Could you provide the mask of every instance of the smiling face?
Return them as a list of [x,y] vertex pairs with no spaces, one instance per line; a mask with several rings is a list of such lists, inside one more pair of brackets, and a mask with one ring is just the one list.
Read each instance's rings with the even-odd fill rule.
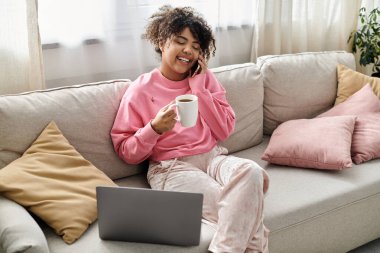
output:
[[174,81],[184,80],[188,75],[191,68],[197,61],[201,50],[199,42],[195,39],[189,28],[186,27],[180,34],[174,35],[163,44],[159,46],[162,53],[162,59],[160,69],[161,73],[167,78]]

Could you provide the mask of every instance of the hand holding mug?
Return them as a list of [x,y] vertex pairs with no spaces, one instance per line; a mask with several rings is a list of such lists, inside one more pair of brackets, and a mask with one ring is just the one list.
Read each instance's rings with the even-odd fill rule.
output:
[[172,106],[173,106],[174,100],[173,102],[167,105],[160,109],[155,117],[151,122],[151,127],[152,125],[153,130],[159,134],[163,134],[163,133],[172,129],[173,129],[177,121],[176,122],[176,117],[177,115],[175,111]]
[[[194,95],[190,94],[185,95],[177,96],[175,100],[162,108],[151,122],[152,127],[158,134],[162,134],[174,128],[177,121],[180,122],[183,127],[191,127],[195,125],[197,121],[198,115],[198,97]],[[175,111],[174,106],[177,110],[177,114]]]
[[177,109],[177,115],[178,115],[177,119],[181,124],[184,127],[192,127],[196,124],[198,116],[198,97],[195,95],[190,94],[186,94],[186,95],[177,96],[175,100],[175,104],[173,104],[169,107],[174,107],[174,105]]

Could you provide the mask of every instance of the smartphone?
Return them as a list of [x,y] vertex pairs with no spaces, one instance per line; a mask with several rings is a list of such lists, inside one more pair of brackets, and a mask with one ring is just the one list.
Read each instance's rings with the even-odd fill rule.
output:
[[192,77],[199,73],[199,71],[200,67],[198,62],[197,60],[193,66],[192,65],[190,76]]

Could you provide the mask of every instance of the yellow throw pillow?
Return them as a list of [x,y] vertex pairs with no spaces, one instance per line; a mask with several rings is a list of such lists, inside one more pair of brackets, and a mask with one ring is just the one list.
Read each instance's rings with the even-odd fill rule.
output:
[[0,170],[0,194],[22,205],[46,222],[58,235],[62,236],[64,241],[69,244],[73,243],[77,239],[85,232],[89,225],[95,221],[97,217],[96,194],[96,186],[104,185],[109,186],[115,186],[115,183],[88,161],[81,156],[62,134],[55,123],[51,122],[43,131],[40,135],[21,157]]
[[349,97],[359,90],[368,83],[369,83],[377,97],[380,97],[380,78],[372,77],[363,74],[355,71],[342,64],[338,64],[337,68],[338,80],[338,84],[337,97],[335,101],[335,105],[336,105],[344,101]]

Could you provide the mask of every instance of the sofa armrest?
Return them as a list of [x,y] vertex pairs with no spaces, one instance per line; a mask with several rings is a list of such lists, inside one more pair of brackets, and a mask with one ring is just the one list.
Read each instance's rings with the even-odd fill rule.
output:
[[0,195],[0,253],[11,253],[15,252],[34,253],[49,253],[49,251],[46,239],[41,229],[37,223],[24,207]]

